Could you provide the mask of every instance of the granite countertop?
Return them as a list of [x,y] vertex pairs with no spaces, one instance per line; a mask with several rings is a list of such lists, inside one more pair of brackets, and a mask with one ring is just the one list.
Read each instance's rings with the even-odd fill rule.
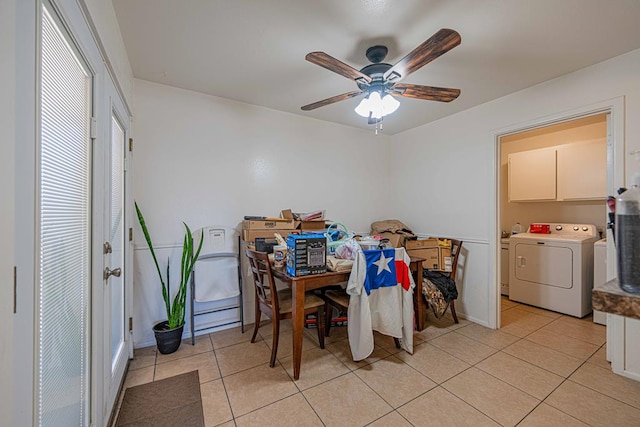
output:
[[623,291],[619,286],[617,278],[600,285],[594,287],[592,294],[592,309],[637,319],[640,319],[640,294],[634,294]]

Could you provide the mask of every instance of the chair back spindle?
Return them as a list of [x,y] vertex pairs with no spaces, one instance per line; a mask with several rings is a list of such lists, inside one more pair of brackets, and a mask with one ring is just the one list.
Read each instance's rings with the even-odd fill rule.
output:
[[[292,318],[293,299],[291,289],[277,290],[270,260],[266,253],[246,249],[246,255],[250,264],[255,293],[255,323],[251,343],[255,342],[259,330],[262,312],[271,318],[272,328],[272,339],[270,367],[275,367],[278,347],[280,324],[280,320]],[[320,348],[324,349],[324,321],[323,317],[325,302],[321,298],[305,292],[304,303],[304,315],[315,314],[317,321],[318,340]]]
[[272,317],[272,313],[279,313],[279,305],[278,296],[272,271],[269,259],[267,253],[252,251],[247,249],[246,253],[250,263],[255,289],[255,294],[260,304],[265,310],[266,314]]

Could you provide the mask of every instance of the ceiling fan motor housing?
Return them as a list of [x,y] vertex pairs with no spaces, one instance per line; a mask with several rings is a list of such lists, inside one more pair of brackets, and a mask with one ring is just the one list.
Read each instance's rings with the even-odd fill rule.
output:
[[372,63],[359,70],[364,74],[368,75],[373,80],[369,83],[361,80],[356,80],[358,87],[364,91],[369,91],[376,90],[382,93],[391,86],[391,85],[384,81],[384,75],[386,71],[390,69],[392,65],[385,63]]
[[388,52],[388,47],[381,45],[377,45],[371,47],[367,49],[366,54],[367,59],[374,64],[382,62],[385,58]]

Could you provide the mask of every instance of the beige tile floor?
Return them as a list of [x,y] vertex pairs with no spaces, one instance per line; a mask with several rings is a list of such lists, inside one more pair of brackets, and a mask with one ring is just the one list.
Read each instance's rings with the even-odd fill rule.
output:
[[439,321],[430,316],[427,329],[414,335],[414,355],[395,349],[392,338],[376,335],[376,349],[366,361],[352,362],[345,327],[334,327],[324,350],[318,348],[316,330],[305,330],[301,376],[297,382],[292,379],[291,324],[283,322],[278,353],[278,362],[273,369],[268,366],[271,344],[270,324],[261,326],[257,343],[250,344],[251,327],[242,335],[238,328],[200,336],[194,346],[185,341],[173,355],[156,354],[155,347],[136,349],[123,387],[129,387],[197,369],[199,373],[206,426],[356,426],[360,425],[383,426],[461,425],[476,426],[640,426],[640,383],[613,374],[605,357],[605,327],[593,323],[591,316],[579,319],[502,299],[502,329],[492,330],[462,319],[455,325],[449,315]]

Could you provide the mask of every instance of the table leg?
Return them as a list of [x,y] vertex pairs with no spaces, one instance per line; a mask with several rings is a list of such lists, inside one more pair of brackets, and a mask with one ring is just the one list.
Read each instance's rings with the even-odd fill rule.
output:
[[293,363],[294,379],[298,380],[300,375],[300,371],[302,352],[302,345],[304,325],[305,318],[304,313],[305,285],[304,280],[294,280],[292,288],[292,297],[293,301],[292,312],[292,325],[293,331],[292,335],[293,345]]
[[426,303],[422,294],[423,267],[422,262],[418,262],[416,268],[416,275],[414,278],[415,284],[416,286],[414,290],[414,310],[416,317],[416,329],[421,332],[425,327],[425,321],[427,306],[426,308]]

